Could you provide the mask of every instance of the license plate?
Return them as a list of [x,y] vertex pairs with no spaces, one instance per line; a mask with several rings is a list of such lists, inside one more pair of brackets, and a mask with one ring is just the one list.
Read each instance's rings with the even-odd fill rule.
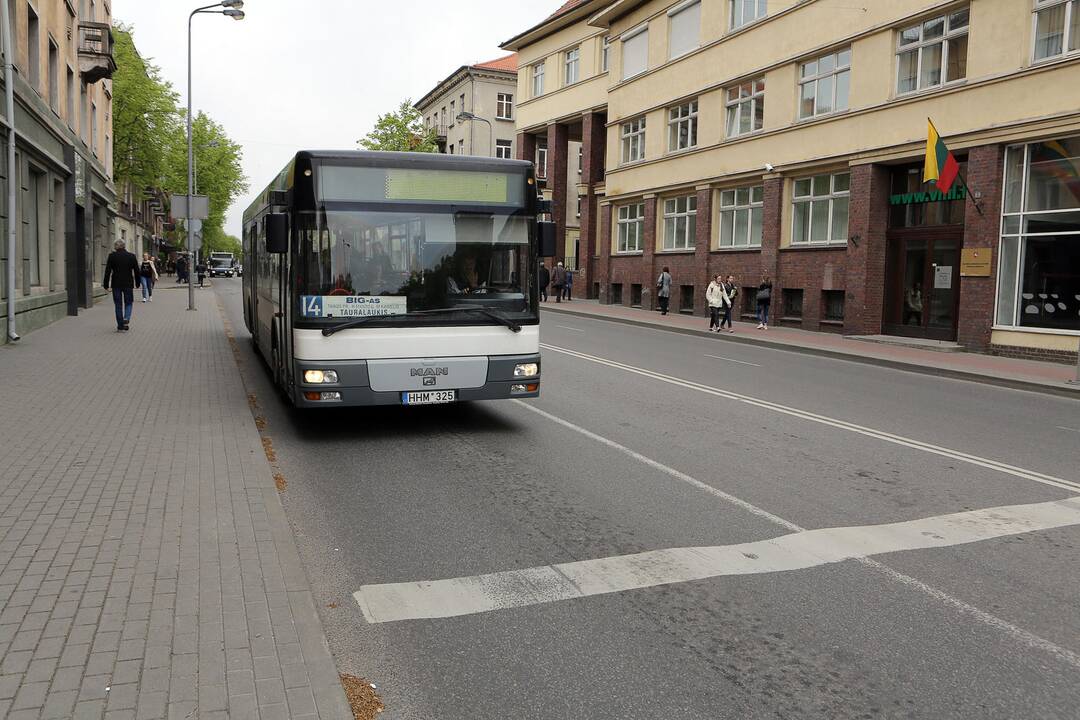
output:
[[440,390],[437,391],[402,392],[402,403],[406,405],[417,405],[438,404],[453,403],[456,399],[456,390]]

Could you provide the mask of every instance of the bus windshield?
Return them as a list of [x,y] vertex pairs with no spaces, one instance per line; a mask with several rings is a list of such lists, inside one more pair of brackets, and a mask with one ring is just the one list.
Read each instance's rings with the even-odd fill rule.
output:
[[[434,205],[381,205],[376,209],[363,209],[350,202],[347,208],[333,209],[323,206],[317,213],[302,213],[297,217],[299,245],[299,295],[308,300],[300,305],[303,319],[359,317],[368,314],[398,315],[416,311],[444,309],[465,305],[481,305],[520,318],[530,315],[531,290],[529,218],[521,207]],[[381,312],[370,311],[370,302],[379,302]],[[418,317],[409,322],[438,322]]]

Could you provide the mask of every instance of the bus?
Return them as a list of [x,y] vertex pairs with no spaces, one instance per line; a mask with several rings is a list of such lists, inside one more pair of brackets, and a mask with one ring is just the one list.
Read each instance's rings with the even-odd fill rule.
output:
[[437,404],[489,399],[538,397],[540,388],[538,264],[555,253],[554,222],[538,222],[538,214],[551,211],[550,203],[540,199],[531,162],[434,154],[357,151],[299,151],[243,213],[243,297],[245,323],[276,384],[297,407]]
[[233,277],[237,270],[236,258],[232,252],[222,251],[209,252],[209,273],[211,278],[219,276],[226,277]]

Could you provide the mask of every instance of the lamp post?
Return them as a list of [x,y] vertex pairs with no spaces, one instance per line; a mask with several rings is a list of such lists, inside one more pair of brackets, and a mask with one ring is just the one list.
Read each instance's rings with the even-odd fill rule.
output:
[[192,132],[192,20],[196,14],[221,14],[241,21],[245,15],[242,9],[244,4],[243,0],[221,0],[220,2],[195,9],[189,16],[188,27],[188,41],[187,45],[188,55],[187,121],[188,184],[187,199],[187,216],[186,220],[187,246],[189,255],[188,282],[189,305],[188,310],[195,310],[194,293],[194,285],[191,279],[191,272],[194,268],[193,238],[192,217],[191,219],[194,190],[194,162]]
[[470,112],[462,111],[456,117],[457,121],[476,120],[486,123],[489,128],[489,142],[490,156],[495,157],[493,131],[493,127],[491,122]]

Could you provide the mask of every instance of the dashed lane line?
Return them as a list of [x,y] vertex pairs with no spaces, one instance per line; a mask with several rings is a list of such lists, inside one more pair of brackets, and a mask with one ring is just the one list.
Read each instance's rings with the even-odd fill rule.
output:
[[763,367],[758,364],[726,357],[708,354],[706,354],[705,357],[721,360],[728,362],[756,367]]

